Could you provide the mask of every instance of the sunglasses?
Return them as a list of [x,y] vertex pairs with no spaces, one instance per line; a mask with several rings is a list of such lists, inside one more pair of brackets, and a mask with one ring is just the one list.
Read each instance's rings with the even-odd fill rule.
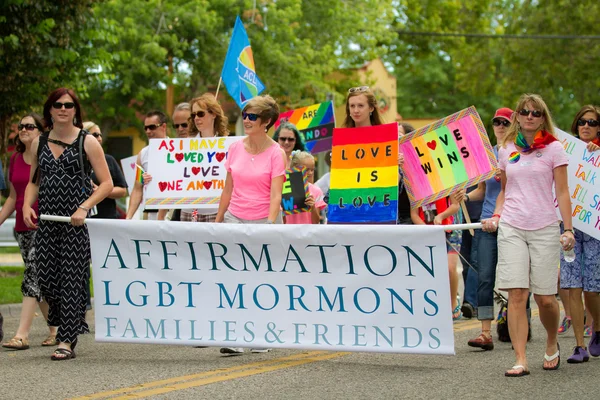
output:
[[543,115],[541,111],[523,109],[519,111],[519,114],[522,116],[529,116],[530,113],[534,118],[539,118]]
[[206,113],[205,111],[197,111],[199,112],[194,112],[190,114],[192,119],[196,118],[196,115],[198,118],[202,118],[205,117]]
[[179,124],[173,124],[173,125],[175,129],[179,129],[180,126],[185,129],[189,128],[188,127],[188,123],[183,123]]
[[282,142],[294,142],[296,139],[293,137],[279,137],[278,140]]
[[51,105],[55,109],[60,109],[64,106],[65,109],[72,109],[75,107],[75,103],[73,102],[64,102],[66,103],[59,102],[55,102]]
[[349,93],[359,93],[364,92],[370,89],[369,86],[361,86],[359,87],[354,87],[349,89],[348,92]]
[[501,119],[497,118],[499,119],[493,119],[493,126],[499,127],[498,126],[502,125],[505,127],[509,127],[511,124],[511,122],[505,119]]
[[38,128],[37,127],[35,124],[18,124],[18,130],[20,131],[24,129],[28,131],[32,131]]
[[592,119],[587,120],[581,119],[580,119],[577,121],[577,125],[581,127],[582,127],[586,125],[586,122],[589,126],[590,127],[596,127],[600,125],[600,122],[596,120]]
[[163,124],[156,124],[152,125],[145,125],[144,128],[145,132],[147,130],[153,131],[160,127]]
[[100,133],[91,133],[91,134],[94,138],[98,138],[102,136],[102,134]]
[[255,121],[259,118],[259,114],[242,112],[242,117],[244,121],[247,117],[250,121]]

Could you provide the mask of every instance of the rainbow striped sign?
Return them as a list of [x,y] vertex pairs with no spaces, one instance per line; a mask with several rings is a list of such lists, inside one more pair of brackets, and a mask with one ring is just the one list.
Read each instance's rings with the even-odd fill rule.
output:
[[331,167],[328,222],[333,223],[360,223],[395,224],[397,217],[398,179],[398,127],[396,123],[376,126],[356,128],[334,128]]
[[282,122],[287,121],[295,125],[299,131],[303,133],[305,140],[306,149],[313,154],[330,150],[332,146],[332,135],[335,124],[335,116],[333,107],[333,103],[329,101],[285,112],[281,114],[275,125],[275,130]]
[[417,207],[434,201],[447,196],[455,190],[473,186],[494,176],[497,168],[497,162],[483,124],[475,108],[470,107],[420,129],[399,139],[399,150],[404,156],[404,174],[405,186],[412,206]]

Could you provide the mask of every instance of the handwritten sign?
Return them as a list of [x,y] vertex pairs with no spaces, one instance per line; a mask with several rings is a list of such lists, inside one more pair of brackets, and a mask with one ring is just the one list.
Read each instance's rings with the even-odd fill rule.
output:
[[120,160],[123,172],[128,188],[129,193],[132,193],[135,181],[137,155],[134,155]]
[[147,185],[145,206],[150,209],[171,208],[189,209],[194,208],[214,208],[218,203],[224,186],[227,173],[224,166],[227,156],[229,146],[235,141],[242,139],[242,137],[213,137],[215,138],[161,139],[151,139],[149,146],[149,162],[148,171],[152,177],[152,181]]
[[[600,240],[600,151],[590,152],[586,149],[586,143],[559,129],[556,129],[557,135],[569,157],[568,174],[568,180],[571,204],[572,204],[572,216],[573,226],[579,230],[595,238]],[[557,201],[555,201],[557,213],[560,219]]]
[[335,116],[333,107],[333,103],[329,101],[285,112],[281,114],[275,125],[276,129],[282,122],[287,121],[295,125],[298,130],[304,134],[306,150],[313,154],[330,150],[332,146],[332,135],[335,124]]
[[398,130],[396,123],[377,126],[356,128],[334,128],[331,169],[331,177],[328,219],[330,223],[376,223],[395,224],[397,213],[398,181]]
[[286,170],[286,179],[283,188],[281,207],[285,215],[290,215],[310,211],[310,207],[305,204],[305,200],[309,193],[308,188],[308,183],[306,173],[306,168],[294,168]]
[[455,190],[473,186],[494,176],[497,168],[497,162],[483,124],[475,108],[470,107],[417,130],[399,139],[399,150],[404,156],[404,172],[405,186],[412,206],[415,207],[430,203],[447,196]]

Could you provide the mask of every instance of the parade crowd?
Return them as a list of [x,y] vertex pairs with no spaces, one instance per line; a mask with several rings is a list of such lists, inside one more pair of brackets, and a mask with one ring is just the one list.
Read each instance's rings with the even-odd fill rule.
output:
[[[398,224],[430,224],[450,226],[446,235],[452,319],[477,318],[481,323],[481,333],[466,344],[487,351],[493,350],[492,323],[496,318],[494,306],[495,288],[508,292],[508,326],[516,364],[505,372],[506,377],[519,377],[531,374],[525,347],[531,337],[529,304],[532,293],[547,337],[542,363],[543,370],[558,370],[562,358],[558,337],[573,328],[575,340],[566,362],[580,364],[600,355],[600,241],[574,228],[567,175],[568,155],[557,138],[551,113],[540,95],[523,94],[513,108],[499,108],[492,119],[499,168],[495,176],[467,190],[456,190],[450,196],[419,207],[412,207],[404,184],[404,155],[398,155]],[[117,161],[103,151],[101,130],[96,123],[83,121],[79,100],[72,90],[60,87],[49,95],[43,107],[43,116],[31,112],[19,119],[16,147],[6,172],[10,194],[0,212],[0,225],[16,211],[16,235],[25,265],[22,287],[23,303],[19,327],[12,338],[1,346],[15,351],[30,348],[29,333],[38,304],[48,324],[48,336],[40,345],[56,347],[50,358],[56,361],[74,359],[78,336],[90,331],[84,317],[89,306],[90,243],[85,218],[117,218],[116,199],[127,196],[127,185]],[[279,106],[271,96],[252,97],[241,110],[245,137],[230,146],[225,164],[227,175],[219,204],[211,208],[159,210],[143,210],[144,219],[186,222],[250,224],[326,224],[330,179],[329,172],[314,183],[315,157],[306,151],[302,134],[291,122],[280,123],[272,137],[267,133],[279,119]],[[213,94],[207,93],[176,106],[170,119],[162,111],[149,111],[143,120],[147,139],[167,138],[170,123],[179,138],[206,138],[229,135],[227,117]],[[377,126],[384,123],[373,91],[367,85],[348,89],[344,128]],[[280,209],[286,170],[292,167],[306,168],[309,185],[306,201],[309,211],[284,217]],[[570,133],[586,143],[588,152],[600,150],[600,108],[591,105],[583,107],[574,117]],[[153,178],[145,172],[142,182],[136,181],[130,196],[127,219],[132,219],[144,201],[144,188]],[[483,226],[473,234],[468,231],[453,231],[451,225],[463,222],[460,204],[464,202],[471,220]],[[148,145],[137,154],[137,162],[146,172],[151,161]],[[71,217],[71,224],[38,219],[41,214]],[[399,138],[415,130],[408,123],[398,123]],[[459,296],[458,261],[463,265],[464,294]],[[221,348],[222,355],[242,355],[244,348]],[[558,290],[566,312],[562,321],[557,295]],[[555,198],[562,218],[556,216]],[[258,348],[251,352],[266,352],[271,349]],[[331,154],[325,155],[326,163],[331,163]],[[574,259],[564,255],[574,250]],[[3,334],[0,314],[0,341]]]

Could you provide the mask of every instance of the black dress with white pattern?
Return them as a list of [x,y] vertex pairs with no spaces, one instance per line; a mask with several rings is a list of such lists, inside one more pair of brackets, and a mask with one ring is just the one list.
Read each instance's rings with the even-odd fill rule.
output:
[[[78,334],[90,332],[85,320],[86,300],[84,286],[87,282],[87,273],[90,257],[90,244],[88,231],[85,225],[76,227],[66,223],[40,220],[36,240],[36,252],[40,287],[42,295],[49,305],[48,326],[59,326],[57,338],[60,342],[75,343]],[[55,158],[46,140],[40,140],[40,148],[38,161],[40,177],[39,192],[39,214],[71,216],[77,209],[92,193],[91,179],[87,170],[84,180],[81,174],[82,167],[79,152],[78,140],[84,140],[87,132],[81,131],[78,138],[72,144],[67,146],[59,157]]]

